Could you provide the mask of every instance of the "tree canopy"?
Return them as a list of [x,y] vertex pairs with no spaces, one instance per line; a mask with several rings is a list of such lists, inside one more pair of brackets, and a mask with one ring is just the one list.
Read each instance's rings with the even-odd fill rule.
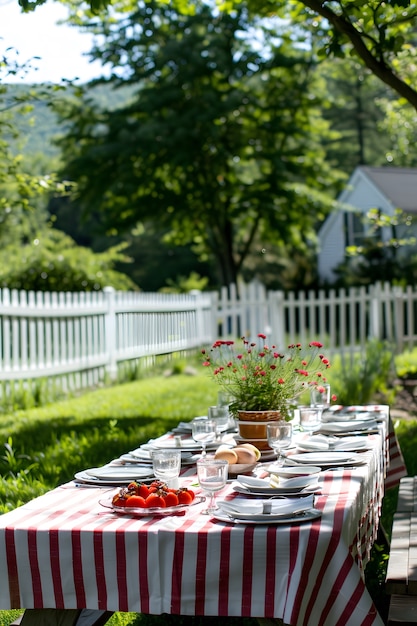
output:
[[[300,25],[301,31],[306,28],[309,32],[309,42],[313,39],[320,41],[323,55],[354,56],[376,76],[417,109],[417,92],[413,85],[415,84],[416,30],[417,6],[410,0],[367,0],[250,0],[249,5],[255,16],[279,16],[285,19],[291,19]],[[77,12],[82,12],[82,4],[93,14],[102,14],[113,4],[112,0],[89,0],[84,3],[77,3]],[[43,4],[46,0],[18,0],[20,6],[26,11],[34,10],[37,5]],[[183,0],[173,0],[170,5],[175,6],[183,13],[194,11],[193,6]],[[235,11],[241,4],[243,0],[226,0],[221,3],[222,10]],[[124,0],[120,5],[125,10],[133,8],[135,4],[130,0]],[[71,5],[73,0],[67,0],[67,4]]]
[[[170,5],[155,2],[137,4],[134,10],[115,25],[111,20],[103,22],[104,42],[93,51],[96,56],[113,65],[116,84],[137,84],[137,94],[130,104],[113,111],[100,110],[87,97],[60,111],[70,131],[61,143],[66,164],[65,175],[78,184],[78,200],[89,212],[98,211],[109,232],[135,227],[137,223],[157,220],[159,225],[169,227],[171,238],[180,244],[191,242],[203,255],[209,253],[216,259],[221,283],[235,282],[254,243],[264,248],[270,242],[284,242],[295,247],[305,245],[318,220],[322,219],[333,202],[324,192],[337,175],[326,164],[321,142],[328,130],[320,112],[320,84],[316,84],[309,52],[295,49],[290,39],[263,23],[250,21],[244,5],[232,14],[214,12],[206,5],[196,3],[193,15],[179,13]],[[254,30],[262,40],[262,46],[256,46]]]

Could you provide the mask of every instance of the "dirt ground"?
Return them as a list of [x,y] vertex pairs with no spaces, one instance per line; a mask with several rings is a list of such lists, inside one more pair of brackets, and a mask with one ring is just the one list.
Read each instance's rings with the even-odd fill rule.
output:
[[403,419],[417,419],[417,387],[415,388],[404,388],[397,393],[393,403],[390,408],[392,416]]

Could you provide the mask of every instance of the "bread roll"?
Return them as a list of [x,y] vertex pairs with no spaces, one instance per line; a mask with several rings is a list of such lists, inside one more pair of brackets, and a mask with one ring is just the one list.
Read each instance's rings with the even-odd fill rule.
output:
[[261,457],[261,453],[259,449],[255,446],[253,444],[247,443],[241,443],[239,447],[247,448],[248,449],[252,451],[253,451],[256,456],[256,460],[259,460]]
[[224,447],[219,447],[216,451],[214,457],[215,455],[215,459],[220,459],[227,460],[229,464],[236,464],[238,461],[238,457],[235,451],[235,449],[232,449]]
[[233,449],[237,456],[237,463],[242,464],[251,464],[257,462],[257,456],[254,451],[242,446],[238,446]]

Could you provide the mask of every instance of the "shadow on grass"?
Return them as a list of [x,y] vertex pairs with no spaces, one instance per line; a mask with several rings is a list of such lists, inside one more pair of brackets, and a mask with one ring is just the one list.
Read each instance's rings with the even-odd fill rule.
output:
[[10,460],[4,457],[0,459],[0,474],[5,475],[11,470],[22,470],[36,462],[36,475],[42,476],[46,487],[50,488],[72,479],[75,472],[90,467],[100,466],[139,446],[150,439],[160,436],[178,424],[178,420],[156,417],[151,418],[138,415],[139,416],[116,418],[112,416],[96,418],[84,421],[71,417],[52,419],[48,421],[34,421],[21,425],[12,438],[12,446],[14,451],[15,467],[10,468]]

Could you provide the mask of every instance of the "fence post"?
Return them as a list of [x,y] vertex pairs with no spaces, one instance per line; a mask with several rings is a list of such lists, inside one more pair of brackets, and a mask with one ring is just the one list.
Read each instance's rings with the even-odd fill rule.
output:
[[282,350],[286,344],[285,337],[285,326],[284,297],[284,291],[269,291],[267,297],[268,305],[269,329],[271,336],[276,344]]
[[107,312],[105,316],[105,339],[107,350],[107,366],[106,368],[109,375],[112,380],[116,380],[118,372],[117,357],[116,332],[116,315],[115,304],[116,292],[113,287],[105,287],[103,290],[107,303]]
[[369,336],[369,340],[374,338],[379,339],[381,336],[381,283],[376,283],[375,285],[370,287],[370,315]]

